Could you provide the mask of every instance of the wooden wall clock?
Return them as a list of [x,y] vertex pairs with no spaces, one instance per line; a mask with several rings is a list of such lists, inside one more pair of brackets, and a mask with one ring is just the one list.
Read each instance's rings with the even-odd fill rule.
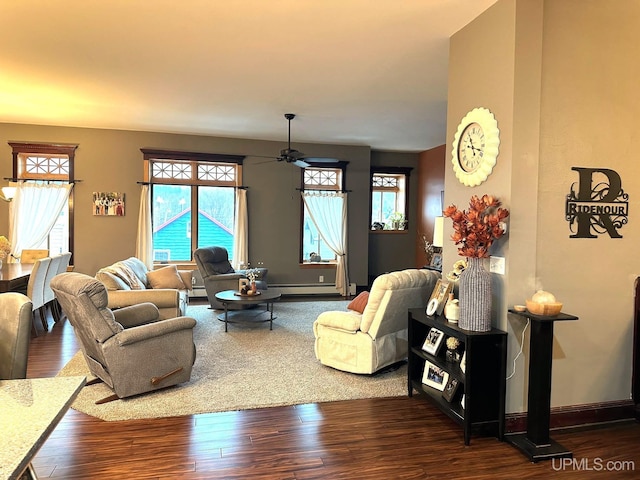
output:
[[460,122],[454,137],[452,155],[453,170],[459,181],[463,184],[471,187],[479,185],[487,179],[496,164],[500,142],[499,131],[495,117],[488,109],[479,106],[467,113]]

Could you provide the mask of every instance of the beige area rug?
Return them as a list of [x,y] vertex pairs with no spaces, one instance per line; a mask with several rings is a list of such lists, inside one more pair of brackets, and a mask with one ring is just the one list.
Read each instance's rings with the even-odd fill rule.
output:
[[[370,376],[346,373],[321,365],[315,357],[312,323],[321,311],[345,309],[347,301],[321,301],[317,302],[282,302],[274,304],[275,320],[271,332],[268,323],[250,324],[230,324],[228,333],[224,333],[224,324],[216,318],[217,313],[206,306],[189,306],[188,314],[198,321],[193,333],[197,354],[190,382],[136,397],[118,400],[102,405],[95,405],[95,401],[113,393],[103,384],[85,386],[71,408],[108,421],[178,416],[193,414],[364,398],[402,396],[407,394],[406,379],[406,364],[397,369]],[[84,358],[79,351],[60,372],[58,376],[90,375]]]

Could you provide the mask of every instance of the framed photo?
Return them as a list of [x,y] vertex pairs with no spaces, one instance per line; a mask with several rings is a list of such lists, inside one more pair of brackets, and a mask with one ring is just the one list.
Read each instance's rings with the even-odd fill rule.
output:
[[428,333],[424,343],[422,347],[422,350],[433,355],[437,355],[437,353],[442,343],[444,337],[444,333],[436,328],[432,327]]
[[454,378],[449,378],[449,379],[442,394],[445,399],[450,403],[454,397],[459,385],[459,381]]
[[464,351],[460,363],[460,370],[464,373],[465,373],[466,367],[466,351]]
[[450,291],[452,287],[451,283],[443,279],[439,279],[436,284],[432,293],[427,303],[426,314],[430,316],[437,315],[441,315]]
[[93,215],[102,216],[125,216],[125,194],[117,192],[93,192]]
[[433,253],[431,259],[429,267],[441,271],[442,267],[442,254],[440,253]]
[[445,391],[444,390],[449,378],[449,373],[428,361],[425,362],[422,383],[436,389],[440,391]]

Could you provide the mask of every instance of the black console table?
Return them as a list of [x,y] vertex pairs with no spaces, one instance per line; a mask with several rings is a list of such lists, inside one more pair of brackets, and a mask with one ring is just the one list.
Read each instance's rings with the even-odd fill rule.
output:
[[526,433],[510,434],[505,436],[505,440],[521,450],[533,462],[555,458],[572,457],[572,452],[568,450],[550,438],[549,434],[550,418],[551,385],[554,322],[559,321],[578,320],[576,316],[561,313],[555,316],[544,316],[533,314],[527,311],[520,312],[510,309],[509,312],[529,319],[531,323],[530,344],[527,427]]

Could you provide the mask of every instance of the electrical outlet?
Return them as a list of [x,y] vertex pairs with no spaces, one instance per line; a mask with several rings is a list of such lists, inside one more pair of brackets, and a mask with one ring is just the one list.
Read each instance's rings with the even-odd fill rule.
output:
[[506,258],[502,257],[491,256],[490,259],[490,272],[495,273],[502,275],[506,274],[505,273],[505,259]]
[[324,282],[324,277],[325,276],[321,275],[319,277],[319,282],[322,283]]

